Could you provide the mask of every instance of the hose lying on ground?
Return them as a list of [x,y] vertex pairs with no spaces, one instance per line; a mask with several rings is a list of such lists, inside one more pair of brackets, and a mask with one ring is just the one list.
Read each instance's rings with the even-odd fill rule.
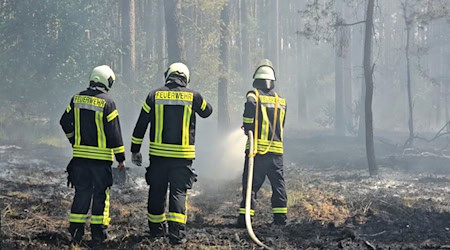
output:
[[247,176],[247,186],[246,190],[245,209],[245,220],[247,231],[251,239],[258,245],[265,248],[266,249],[271,249],[260,241],[256,236],[252,228],[251,221],[250,213],[251,203],[251,194],[252,190],[253,174],[254,157],[253,150],[253,132],[249,130],[248,134],[249,138],[249,144],[250,148],[249,148]]

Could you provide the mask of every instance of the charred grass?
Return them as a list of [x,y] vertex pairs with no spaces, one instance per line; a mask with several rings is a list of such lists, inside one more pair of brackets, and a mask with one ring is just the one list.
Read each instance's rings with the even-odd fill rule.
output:
[[[322,138],[310,138],[302,144],[291,145],[285,159],[285,173],[288,192],[288,204],[289,224],[284,227],[273,226],[270,202],[271,194],[270,185],[266,182],[259,193],[253,227],[258,238],[266,244],[276,249],[450,249],[450,170],[435,172],[430,168],[419,171],[412,171],[403,165],[382,165],[378,177],[369,177],[365,168],[361,163],[360,150],[351,140],[339,146],[327,142]],[[73,191],[65,185],[64,167],[61,167],[58,149],[46,148],[49,152],[44,160],[40,156],[42,149],[35,154],[28,154],[24,149],[17,147],[0,148],[1,166],[4,170],[0,177],[1,249],[69,249],[70,241],[67,222]],[[188,210],[188,242],[181,246],[171,246],[165,238],[149,238],[146,217],[147,187],[141,173],[130,171],[132,181],[124,186],[114,186],[112,190],[111,223],[109,230],[110,239],[99,249],[259,249],[248,236],[246,231],[235,226],[241,195],[240,178],[224,181],[200,178],[189,195]],[[88,224],[82,249],[91,249]]]

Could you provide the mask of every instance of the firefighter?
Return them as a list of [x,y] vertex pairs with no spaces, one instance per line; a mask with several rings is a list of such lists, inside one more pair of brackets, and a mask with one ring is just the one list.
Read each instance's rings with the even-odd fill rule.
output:
[[271,184],[272,190],[272,195],[271,199],[273,216],[273,224],[278,225],[285,225],[287,217],[287,198],[283,170],[283,130],[285,121],[286,107],[286,100],[280,97],[274,89],[275,75],[272,63],[268,59],[264,59],[259,63],[253,76],[253,85],[254,89],[249,91],[246,96],[246,101],[243,116],[243,128],[246,135],[249,130],[253,131],[254,137],[254,152],[249,152],[249,144],[247,141],[246,152],[242,182],[242,199],[237,223],[239,227],[245,227],[245,199],[247,185],[248,159],[249,155],[254,155],[254,171],[251,196],[251,206],[250,215],[254,217],[255,211],[256,196],[267,175]]
[[111,168],[114,158],[119,162],[118,168],[122,170],[125,166],[125,156],[118,114],[114,101],[107,95],[115,80],[115,75],[109,66],[103,65],[94,68],[90,76],[89,88],[73,96],[70,102],[61,118],[60,123],[73,148],[73,157],[67,169],[69,175],[68,182],[75,187],[75,194],[72,205],[69,219],[70,223],[69,230],[74,244],[80,244],[84,233],[84,225],[88,218],[87,214],[92,202],[90,222],[92,241],[95,245],[102,242],[107,238],[106,229],[110,221],[109,213],[110,205],[110,188],[112,184],[112,173]]
[[[195,135],[196,113],[204,119],[212,114],[212,107],[198,92],[191,90],[187,86],[190,80],[190,74],[187,66],[180,62],[171,64],[164,74],[165,80],[164,86],[150,92],[143,104],[140,114],[133,132],[131,148],[133,163],[141,167],[142,162],[142,156],[139,152],[148,124],[151,123],[149,152],[150,164],[146,169],[145,177],[149,186],[148,207],[147,217],[151,236],[156,237],[165,236],[168,225],[169,240],[171,244],[180,244],[185,243],[187,214],[186,212],[187,192],[196,180],[196,175],[192,166],[195,155]],[[166,196],[169,186],[169,207],[167,216],[165,212]]]

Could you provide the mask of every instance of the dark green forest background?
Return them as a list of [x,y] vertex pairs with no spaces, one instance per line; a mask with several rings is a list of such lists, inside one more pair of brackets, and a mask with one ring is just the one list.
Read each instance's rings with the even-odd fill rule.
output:
[[[124,130],[124,137],[128,138],[142,103],[149,90],[163,84],[163,72],[170,63],[181,60],[190,67],[192,78],[191,87],[199,91],[214,105],[215,112],[210,125],[231,128],[240,126],[245,92],[251,88],[253,69],[261,58],[271,58],[277,70],[277,88],[288,100],[288,128],[321,131],[334,134],[352,136],[361,135],[363,114],[361,93],[364,88],[363,63],[364,23],[367,1],[363,0],[165,0],[97,0],[93,1],[67,0],[0,0],[0,139],[58,145],[65,139],[58,125],[59,118],[73,94],[87,87],[89,74],[92,68],[101,64],[110,64],[119,78],[110,93],[117,103]],[[408,119],[412,116],[414,133],[436,131],[450,120],[449,99],[450,71],[450,37],[449,0],[378,0],[375,7],[373,36],[374,90],[373,112],[375,129],[408,132]],[[411,92],[410,99],[407,94],[408,85]],[[412,109],[408,109],[408,99],[412,104]]]

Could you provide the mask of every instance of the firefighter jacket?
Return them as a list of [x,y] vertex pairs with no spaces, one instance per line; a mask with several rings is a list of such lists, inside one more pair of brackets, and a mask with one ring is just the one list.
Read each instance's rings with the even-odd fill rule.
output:
[[195,159],[195,137],[196,113],[203,118],[210,116],[212,112],[212,107],[199,93],[170,80],[166,85],[151,92],[143,103],[139,118],[133,132],[132,139],[131,152],[135,153],[139,152],[148,124],[151,124],[150,132],[149,155],[152,156],[182,159]]
[[[243,126],[246,133],[250,130],[254,131],[255,141],[254,147],[256,152],[260,154],[270,153],[279,154],[283,154],[283,132],[285,121],[286,107],[286,100],[282,98],[272,89],[260,89],[256,88],[248,92],[246,96],[247,100],[245,106],[243,117]],[[247,155],[249,152],[249,144],[247,140],[246,151]]]
[[113,161],[115,156],[116,160],[120,162],[125,160],[124,148],[122,138],[118,113],[114,101],[105,92],[93,88],[89,88],[73,96],[60,121],[61,126],[72,145],[73,149],[73,158],[80,158],[107,161]]

